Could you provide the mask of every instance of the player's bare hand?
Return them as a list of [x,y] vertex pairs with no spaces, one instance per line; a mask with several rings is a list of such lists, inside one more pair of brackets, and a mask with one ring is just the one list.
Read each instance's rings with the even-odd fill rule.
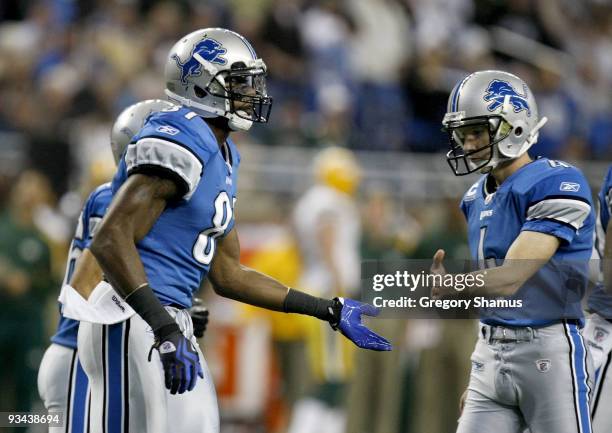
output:
[[[433,262],[430,268],[431,274],[438,275],[445,275],[446,271],[443,262],[445,255],[445,251],[439,248],[433,256]],[[447,288],[434,286],[431,290],[431,297],[434,299],[439,299],[444,296],[450,293]]]

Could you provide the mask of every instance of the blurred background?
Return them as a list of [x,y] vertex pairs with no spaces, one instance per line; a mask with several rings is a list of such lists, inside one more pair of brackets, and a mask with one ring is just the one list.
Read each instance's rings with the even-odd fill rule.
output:
[[[273,275],[288,285],[326,296],[357,295],[361,259],[429,258],[438,247],[447,249],[447,257],[466,258],[463,218],[456,205],[475,177],[455,178],[445,162],[447,138],[440,130],[448,94],[457,81],[476,69],[497,68],[516,73],[530,85],[547,123],[530,153],[570,161],[584,170],[596,192],[612,156],[612,6],[609,0],[198,0],[169,1],[143,0],[3,0],[0,4],[0,390],[0,411],[41,409],[36,387],[36,371],[58,320],[56,304],[74,226],[84,200],[95,186],[112,178],[114,166],[108,140],[112,123],[123,108],[140,100],[163,97],[163,67],[168,49],[183,35],[201,27],[228,27],[247,37],[269,67],[268,91],[274,98],[271,122],[235,137],[242,155],[237,217],[244,263]],[[475,334],[473,321],[376,320],[369,323],[395,343],[395,352],[380,354],[354,351],[313,320],[262,311],[219,298],[208,289],[202,293],[211,311],[211,323],[202,344],[218,390],[223,432],[356,433],[455,432],[459,398],[467,382]]]

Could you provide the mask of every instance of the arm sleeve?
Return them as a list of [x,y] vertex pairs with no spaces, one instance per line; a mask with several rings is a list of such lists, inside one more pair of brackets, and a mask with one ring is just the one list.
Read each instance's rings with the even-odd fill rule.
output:
[[89,248],[112,199],[112,194],[110,185],[106,184],[95,190],[90,196],[83,210],[83,224],[84,228],[83,239],[83,249]]
[[592,210],[590,189],[588,183],[584,177],[578,170],[571,168],[536,182],[527,195],[529,200],[526,209],[526,220],[521,230],[540,232],[552,235],[568,243],[572,241],[577,232],[583,225]]
[[128,146],[125,157],[127,175],[138,173],[145,173],[169,178],[175,182],[179,188],[181,197],[188,200],[196,189],[203,174],[205,162],[203,157],[199,153],[198,139],[197,134],[191,131],[190,126],[183,121],[169,115],[159,116],[153,115],[143,129],[136,137],[136,141]]
[[77,224],[72,244],[72,247],[76,247],[82,250],[88,247],[88,241],[90,241],[89,219],[90,215],[93,198],[95,194],[95,191],[90,194],[81,211]]

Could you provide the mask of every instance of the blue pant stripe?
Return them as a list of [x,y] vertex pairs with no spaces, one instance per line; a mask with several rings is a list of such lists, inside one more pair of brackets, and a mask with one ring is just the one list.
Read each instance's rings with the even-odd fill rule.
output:
[[89,384],[87,376],[82,367],[79,360],[78,362],[77,360],[75,377],[73,382],[72,399],[71,426],[72,426],[71,433],[85,433],[86,424],[85,421],[87,413],[87,403],[89,387]]
[[574,353],[573,359],[575,375],[578,408],[582,433],[591,433],[589,399],[590,389],[588,383],[588,374],[586,368],[586,349],[581,335],[577,326],[573,324],[568,324],[570,334]]
[[108,362],[107,387],[108,391],[107,396],[107,433],[122,433],[123,419],[123,331],[124,324],[121,323],[108,326],[108,343],[107,358]]

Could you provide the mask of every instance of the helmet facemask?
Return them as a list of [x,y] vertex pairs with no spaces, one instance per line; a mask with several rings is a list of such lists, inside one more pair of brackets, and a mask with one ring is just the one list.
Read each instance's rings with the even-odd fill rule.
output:
[[266,72],[264,67],[247,67],[242,63],[234,63],[230,70],[223,70],[214,75],[209,84],[205,90],[211,95],[217,97],[227,99],[226,107],[228,112],[239,118],[250,122],[263,123],[268,123],[272,105],[272,98],[267,95],[266,80]]
[[[469,118],[461,118],[456,115],[461,113],[448,113],[445,117],[443,130],[449,134],[450,150],[446,155],[448,164],[456,176],[461,176],[473,173],[479,171],[486,173],[503,161],[510,159],[499,152],[498,144],[509,136],[513,128],[501,115],[478,116]],[[489,138],[488,144],[467,152],[464,147],[464,140],[465,136],[462,130],[468,127],[473,128],[477,128],[480,126],[486,130]],[[489,152],[484,158],[473,158],[477,156],[482,157],[483,152]]]

